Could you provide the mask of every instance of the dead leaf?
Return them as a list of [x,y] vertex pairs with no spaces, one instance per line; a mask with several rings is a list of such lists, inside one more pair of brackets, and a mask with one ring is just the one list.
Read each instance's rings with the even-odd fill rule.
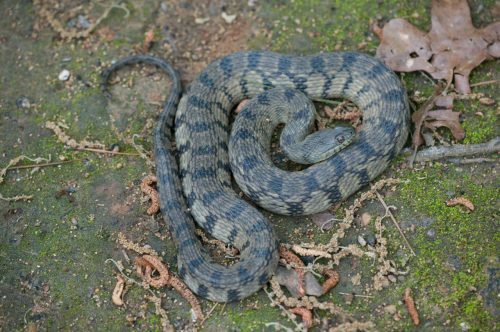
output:
[[469,76],[470,72],[486,59],[500,57],[500,22],[495,22],[482,29],[476,29],[472,23],[469,6],[466,0],[433,0],[431,7],[431,30],[426,34],[405,20],[400,18],[389,21],[382,29],[374,25],[373,30],[381,41],[376,53],[389,67],[396,71],[407,72],[421,70],[428,72],[434,79],[445,79],[450,85],[454,77],[456,90],[462,93],[470,93]]
[[150,30],[145,33],[145,36],[143,44],[143,48],[144,52],[148,52],[152,45],[154,41],[154,30]]
[[365,226],[366,226],[370,223],[371,219],[371,215],[367,212],[364,212],[361,216],[362,225]]
[[464,206],[471,211],[474,211],[475,208],[472,202],[466,198],[464,197],[458,197],[449,200],[446,202],[447,206],[463,205]]
[[235,110],[235,114],[239,114],[248,103],[250,101],[247,99],[245,99],[241,101],[238,105]]
[[313,325],[313,318],[312,311],[306,308],[302,307],[291,308],[290,310],[293,314],[300,315],[302,319],[305,328],[308,329],[312,327]]
[[415,130],[413,134],[412,141],[412,145],[414,149],[418,148],[424,141],[424,140],[421,134],[421,129],[424,121],[427,116],[428,112],[430,112],[434,105],[436,98],[440,95],[444,88],[442,85],[438,85],[435,90],[433,96],[430,97],[417,111],[412,114],[412,121],[415,125]]
[[117,276],[117,282],[113,291],[112,296],[112,301],[115,305],[120,306],[124,305],[123,299],[122,298],[125,282],[125,281],[122,276],[118,275]]
[[454,97],[451,95],[448,95],[444,96],[440,96],[436,97],[435,102],[434,101],[435,106],[440,107],[447,109],[451,109],[453,105]]
[[[300,298],[299,286],[299,278],[297,272],[294,270],[290,270],[280,266],[277,270],[275,275],[276,275],[279,284],[285,286],[292,296],[296,298]],[[319,282],[316,279],[312,273],[306,272],[304,276],[304,284],[305,294],[313,296],[321,296],[323,293],[323,288]]]
[[424,122],[424,126],[434,131],[440,127],[445,127],[449,128],[453,136],[457,140],[461,140],[465,137],[465,133],[464,129],[460,126],[459,117],[461,112],[454,112],[451,110],[444,109],[442,110],[429,111],[426,118]]

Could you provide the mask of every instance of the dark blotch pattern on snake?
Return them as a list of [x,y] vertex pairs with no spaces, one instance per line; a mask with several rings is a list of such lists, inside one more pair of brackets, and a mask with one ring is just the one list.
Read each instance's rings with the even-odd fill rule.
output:
[[[200,296],[216,301],[232,301],[241,299],[255,292],[267,282],[276,269],[278,258],[278,242],[271,226],[259,211],[243,200],[231,189],[231,168],[228,149],[230,131],[229,116],[231,111],[241,100],[251,98],[271,88],[294,88],[312,98],[344,97],[356,103],[363,112],[363,125],[354,142],[333,156],[300,172],[286,172],[275,167],[267,160],[259,161],[259,152],[243,153],[238,157],[242,162],[233,171],[242,189],[258,204],[275,212],[291,215],[308,214],[323,211],[331,205],[348,197],[379,175],[402,148],[408,135],[409,110],[405,92],[397,76],[378,60],[366,55],[355,53],[332,53],[298,57],[266,52],[251,51],[231,54],[210,64],[190,86],[177,106],[181,85],[175,71],[164,61],[146,56],[136,56],[119,61],[104,73],[105,82],[113,71],[127,64],[141,62],[157,65],[168,73],[174,81],[172,92],[160,117],[154,136],[156,164],[162,212],[177,245],[179,274],[190,288]],[[232,244],[240,250],[240,260],[230,267],[214,263],[196,238],[193,217],[201,227],[215,238]],[[241,143],[254,138],[254,133],[241,128],[232,135]],[[174,116],[176,149],[179,162],[178,169],[175,150],[172,146]],[[256,180],[247,176],[257,176]]]

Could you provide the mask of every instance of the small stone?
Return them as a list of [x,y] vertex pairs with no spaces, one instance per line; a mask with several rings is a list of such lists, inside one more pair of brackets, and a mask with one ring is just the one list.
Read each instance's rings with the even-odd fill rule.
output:
[[431,229],[427,230],[426,234],[429,238],[434,239],[436,234],[436,232],[432,227]]
[[369,234],[364,237],[368,245],[372,246],[373,247],[375,246],[377,242],[376,238],[373,234]]
[[78,224],[77,219],[73,217],[71,220],[71,222],[73,225],[77,225]]
[[120,148],[118,144],[116,143],[112,144],[110,147],[110,151],[115,152],[119,152],[120,150]]
[[23,96],[16,99],[16,106],[19,108],[29,108],[31,105],[30,100],[26,97]]
[[471,327],[470,326],[467,322],[463,321],[465,322],[461,322],[460,324],[460,328],[461,326],[462,331],[466,331],[470,330]]
[[211,19],[208,17],[204,17],[206,18],[195,18],[195,23],[198,24],[203,24],[209,21]]
[[230,24],[235,20],[237,15],[236,14],[232,15],[228,15],[228,14],[224,12],[223,11],[221,15],[222,17],[226,23]]
[[391,275],[388,275],[389,282],[390,281],[394,283],[398,280],[397,279],[394,275],[390,274]]
[[116,166],[116,169],[120,169],[123,168],[123,164],[122,163],[118,163]]
[[362,226],[366,226],[370,223],[371,219],[371,215],[369,213],[365,212],[361,215]]
[[81,15],[79,15],[77,19],[78,21],[79,26],[83,28],[83,29],[87,29],[91,27],[91,24],[85,16]]
[[60,161],[66,161],[67,159],[67,157],[63,155],[59,155],[58,158]]
[[384,311],[387,313],[392,315],[396,313],[397,309],[395,305],[391,304],[392,305],[388,305],[384,307]]
[[67,81],[69,78],[71,74],[70,73],[68,70],[65,69],[63,70],[59,73],[58,78],[61,81]]
[[453,271],[457,271],[460,270],[461,266],[462,266],[460,257],[456,255],[450,255],[447,259],[446,263],[445,264],[449,269]]
[[364,236],[359,235],[357,239],[359,244],[364,247],[364,245],[365,247],[367,243],[366,240],[362,237]]

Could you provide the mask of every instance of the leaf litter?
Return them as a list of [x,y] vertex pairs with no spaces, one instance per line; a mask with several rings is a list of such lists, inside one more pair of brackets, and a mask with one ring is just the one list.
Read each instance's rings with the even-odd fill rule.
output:
[[422,70],[430,74],[433,78],[446,80],[449,86],[454,79],[456,90],[461,93],[470,93],[469,75],[472,70],[486,60],[500,57],[500,22],[493,23],[484,28],[478,29],[473,26],[469,7],[466,0],[433,0],[431,7],[431,30],[426,34],[404,19],[397,18],[391,20],[382,28],[375,24],[372,29],[381,41],[375,55],[380,58],[393,70],[403,72]]

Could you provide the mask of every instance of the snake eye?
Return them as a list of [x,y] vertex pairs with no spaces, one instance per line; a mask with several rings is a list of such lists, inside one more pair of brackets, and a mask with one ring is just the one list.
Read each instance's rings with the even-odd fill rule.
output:
[[343,143],[345,141],[345,137],[343,135],[339,135],[338,137],[337,135],[337,140],[339,143]]

